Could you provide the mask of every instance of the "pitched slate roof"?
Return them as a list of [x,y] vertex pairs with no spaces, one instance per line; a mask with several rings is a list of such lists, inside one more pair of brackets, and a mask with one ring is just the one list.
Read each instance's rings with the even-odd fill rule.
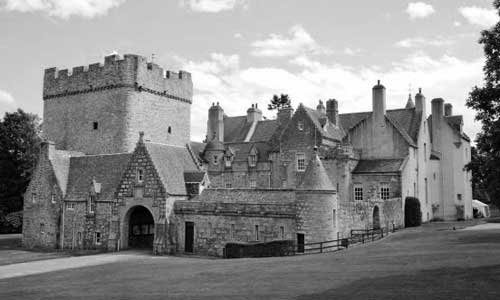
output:
[[258,161],[268,161],[268,153],[271,149],[271,146],[267,143],[263,142],[259,142],[253,143],[249,142],[247,143],[234,143],[226,144],[226,149],[231,149],[234,153],[234,161],[247,161],[251,150],[255,147],[257,151],[258,155]]
[[73,151],[55,150],[50,156],[50,161],[55,175],[58,183],[64,197],[66,195],[68,179],[69,174],[70,162],[70,158],[73,157],[83,156],[83,153]]
[[455,115],[451,116],[445,116],[444,118],[447,122],[456,132],[459,135],[465,140],[470,142],[470,138],[462,131],[461,131],[463,124],[463,116],[461,115]]
[[184,178],[181,174],[192,171],[193,172],[199,171],[198,167],[192,157],[187,147],[180,147],[162,144],[146,142],[144,144],[149,155],[168,194],[175,195],[187,195]]
[[355,168],[352,173],[394,173],[399,171],[405,159],[373,159],[371,160],[360,160]]
[[334,191],[335,189],[323,166],[319,157],[315,154],[311,159],[304,173],[302,182],[298,185],[297,190],[313,190]]
[[186,171],[188,172],[184,172],[184,179],[185,183],[201,183],[205,179],[206,173],[202,171]]
[[[415,110],[415,108],[406,108],[402,109],[386,110],[386,116],[391,122],[401,133],[406,139],[408,136],[415,145],[418,137],[420,121],[421,123],[422,113]],[[371,116],[372,112],[361,112],[359,113],[340,114],[339,116],[342,127],[346,130],[350,130],[364,120]]]
[[97,182],[101,184],[101,192],[99,196],[99,200],[114,200],[115,192],[132,155],[131,153],[125,153],[123,154],[89,155],[78,157],[71,157],[70,160],[67,191],[66,200],[83,201],[87,199],[93,179]]
[[[224,143],[235,143],[244,142],[245,138],[250,130],[252,124],[247,122],[247,116],[240,116],[230,117],[224,116]],[[262,120],[257,123],[254,133],[250,139],[250,142],[268,142],[276,131],[278,127],[278,120]]]
[[258,122],[253,135],[252,136],[250,140],[250,142],[266,142],[270,141],[271,138],[277,129],[279,124],[277,120],[263,120]]
[[334,140],[341,141],[345,135],[344,131],[341,127],[331,126],[323,126],[327,123],[329,123],[327,116],[324,114],[319,113],[316,109],[312,109],[304,106],[304,108],[308,115],[315,125],[318,130],[320,131],[323,136]]

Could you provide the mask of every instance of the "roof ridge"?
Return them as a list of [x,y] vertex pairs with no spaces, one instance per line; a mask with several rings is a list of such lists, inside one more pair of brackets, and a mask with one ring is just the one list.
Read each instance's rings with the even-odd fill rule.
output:
[[385,116],[389,121],[399,132],[408,143],[413,146],[416,146],[414,141],[402,127],[402,126],[398,121],[386,114]]

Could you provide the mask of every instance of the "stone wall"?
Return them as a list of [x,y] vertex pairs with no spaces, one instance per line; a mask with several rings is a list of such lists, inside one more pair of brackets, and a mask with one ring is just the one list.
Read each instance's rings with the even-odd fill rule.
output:
[[60,227],[60,214],[62,198],[62,192],[58,185],[49,157],[49,146],[46,144],[42,146],[42,153],[40,154],[38,163],[34,171],[29,185],[24,195],[23,230],[23,237],[22,242],[24,247],[31,248],[36,247],[57,248],[59,243]]

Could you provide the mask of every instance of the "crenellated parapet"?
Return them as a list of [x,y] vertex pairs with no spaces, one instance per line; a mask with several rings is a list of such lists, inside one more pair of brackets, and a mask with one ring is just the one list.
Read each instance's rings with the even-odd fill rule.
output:
[[160,96],[191,103],[193,91],[191,74],[184,71],[174,72],[165,70],[156,64],[147,61],[145,57],[137,55],[127,54],[122,57],[115,55],[105,56],[104,64],[100,63],[96,63],[85,66],[73,67],[71,74],[68,69],[60,70],[56,68],[49,68],[45,70],[43,90],[43,100],[47,99],[118,88],[130,88],[140,92],[151,93]]

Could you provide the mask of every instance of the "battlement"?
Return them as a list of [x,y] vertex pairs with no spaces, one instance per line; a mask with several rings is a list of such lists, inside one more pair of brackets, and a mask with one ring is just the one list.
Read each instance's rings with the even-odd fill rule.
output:
[[45,99],[102,90],[104,89],[129,87],[141,91],[153,93],[158,95],[180,100],[184,100],[191,103],[192,99],[192,83],[191,74],[184,71],[174,72],[165,70],[155,63],[147,62],[146,58],[142,56],[130,54],[125,54],[123,58],[118,55],[105,56],[104,64],[100,63],[96,63],[85,66],[79,66],[72,68],[71,72],[67,69],[59,70],[56,68],[50,68],[46,69],[44,74],[43,97]]

